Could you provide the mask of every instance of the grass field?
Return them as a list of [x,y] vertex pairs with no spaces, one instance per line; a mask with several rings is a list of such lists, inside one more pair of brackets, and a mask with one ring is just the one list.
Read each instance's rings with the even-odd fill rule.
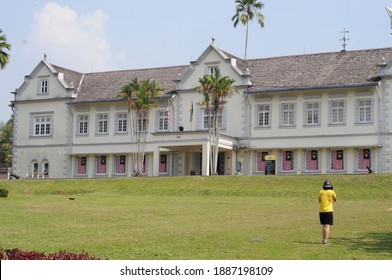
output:
[[0,181],[0,187],[10,190],[8,198],[0,198],[0,246],[4,249],[18,248],[27,251],[41,251],[49,253],[62,250],[78,253],[85,252],[95,257],[116,260],[197,259],[204,260],[227,259],[314,260],[325,259],[332,260],[339,259],[392,260],[392,175],[369,174],[365,175],[340,175],[328,176],[338,196],[335,205],[335,225],[331,227],[330,245],[321,245],[321,227],[318,220],[318,194],[325,176],[233,176],[109,179],[29,180]]

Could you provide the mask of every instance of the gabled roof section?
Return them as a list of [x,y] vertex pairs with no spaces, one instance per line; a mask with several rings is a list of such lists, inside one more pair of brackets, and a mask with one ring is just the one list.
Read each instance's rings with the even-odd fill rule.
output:
[[375,86],[382,77],[381,73],[392,63],[392,48],[387,48],[351,51],[310,54],[254,59],[245,61],[227,52],[220,50],[213,41],[197,60],[188,65],[130,70],[125,70],[91,73],[85,74],[48,63],[46,60],[42,60],[27,78],[31,78],[39,72],[42,67],[47,67],[59,80],[65,88],[75,91],[74,102],[99,102],[107,100],[118,100],[118,95],[121,91],[122,86],[128,83],[135,78],[139,80],[151,79],[156,81],[164,90],[165,96],[171,96],[176,90],[177,82],[182,82],[193,72],[198,63],[202,63],[207,55],[212,51],[217,52],[240,76],[248,78],[248,67],[250,71],[252,85],[246,93],[257,93],[328,88],[337,88]]
[[78,72],[62,67],[54,65],[51,65],[54,70],[56,74],[60,73],[64,74],[59,78],[63,84],[66,88],[78,88],[78,87],[81,82],[83,75],[82,73]]
[[227,52],[220,49],[216,46],[215,39],[213,38],[211,43],[204,51],[199,57],[196,61],[192,61],[190,62],[190,66],[183,76],[181,76],[181,81],[183,81],[187,79],[194,71],[195,66],[200,65],[206,58],[211,51],[214,51],[219,54],[220,57],[224,60],[229,63],[235,72],[240,76],[244,76],[244,73],[246,73],[246,62],[241,59]]
[[130,83],[132,79],[137,78],[139,81],[148,79],[155,80],[163,89],[165,94],[171,94],[175,89],[175,80],[177,77],[185,72],[188,66],[175,66],[171,67],[167,67],[131,70],[125,70],[105,72],[93,73],[85,74],[84,78],[77,96],[76,102],[81,101],[88,101],[109,100],[116,99],[122,88],[125,84]]
[[240,72],[246,73],[247,71],[247,65],[246,61],[230,53],[223,50],[221,50],[227,57],[231,59],[235,59],[236,63],[236,67],[242,71]]
[[[72,89],[74,88],[73,84],[78,84],[82,75],[80,73],[50,64],[46,59],[42,59],[37,65],[31,73],[30,75],[26,75],[25,77],[25,81],[23,83],[17,91],[17,93],[22,91],[27,87],[28,83],[28,81],[37,76],[40,72],[43,67],[46,67],[59,81],[65,89]],[[65,81],[65,77],[67,77],[66,79]]]
[[248,63],[252,76],[251,80],[253,85],[248,91],[248,93],[257,92],[282,91],[299,89],[326,88],[335,88],[375,85],[374,78],[380,75],[380,69],[377,65],[384,59],[388,61],[392,60],[392,48],[384,48],[382,49],[375,49],[352,51],[347,51],[301,55],[268,58],[248,60]]

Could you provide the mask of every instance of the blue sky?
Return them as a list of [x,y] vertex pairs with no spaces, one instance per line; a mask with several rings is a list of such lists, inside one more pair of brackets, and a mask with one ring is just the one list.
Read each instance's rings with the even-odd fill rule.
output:
[[[22,85],[25,75],[30,74],[46,52],[49,62],[81,72],[88,72],[145,68],[162,66],[185,65],[199,56],[211,42],[211,37],[215,36],[217,46],[240,57],[244,56],[245,27],[241,25],[234,28],[231,19],[235,9],[234,0],[199,0],[195,1],[165,0],[136,1],[132,0],[71,0],[67,1],[14,0],[2,2],[2,16],[0,20],[0,27],[12,46],[10,63],[5,70],[0,71],[0,121],[7,122],[12,112],[8,105],[13,96],[9,93]],[[255,58],[338,51],[342,49],[340,38],[344,29],[349,30],[346,50],[392,47],[392,38],[389,19],[385,7],[392,7],[392,0],[335,0],[323,1],[301,0],[264,0],[265,6],[262,12],[265,17],[265,28],[259,28],[256,21],[250,25],[248,49],[248,58]]]

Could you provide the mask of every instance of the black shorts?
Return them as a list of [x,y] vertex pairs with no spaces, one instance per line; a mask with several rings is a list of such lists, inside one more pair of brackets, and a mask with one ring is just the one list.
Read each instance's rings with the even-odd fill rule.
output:
[[333,212],[320,212],[319,214],[320,220],[320,224],[326,224],[333,225]]

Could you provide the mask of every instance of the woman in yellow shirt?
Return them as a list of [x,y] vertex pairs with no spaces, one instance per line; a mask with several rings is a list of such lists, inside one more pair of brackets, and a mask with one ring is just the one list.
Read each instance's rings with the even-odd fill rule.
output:
[[330,231],[330,226],[333,225],[333,202],[336,202],[336,194],[330,181],[329,180],[325,180],[323,185],[323,189],[319,191],[319,196],[320,210],[319,212],[320,222],[323,227],[322,228],[322,243],[324,244],[328,244],[329,233]]

